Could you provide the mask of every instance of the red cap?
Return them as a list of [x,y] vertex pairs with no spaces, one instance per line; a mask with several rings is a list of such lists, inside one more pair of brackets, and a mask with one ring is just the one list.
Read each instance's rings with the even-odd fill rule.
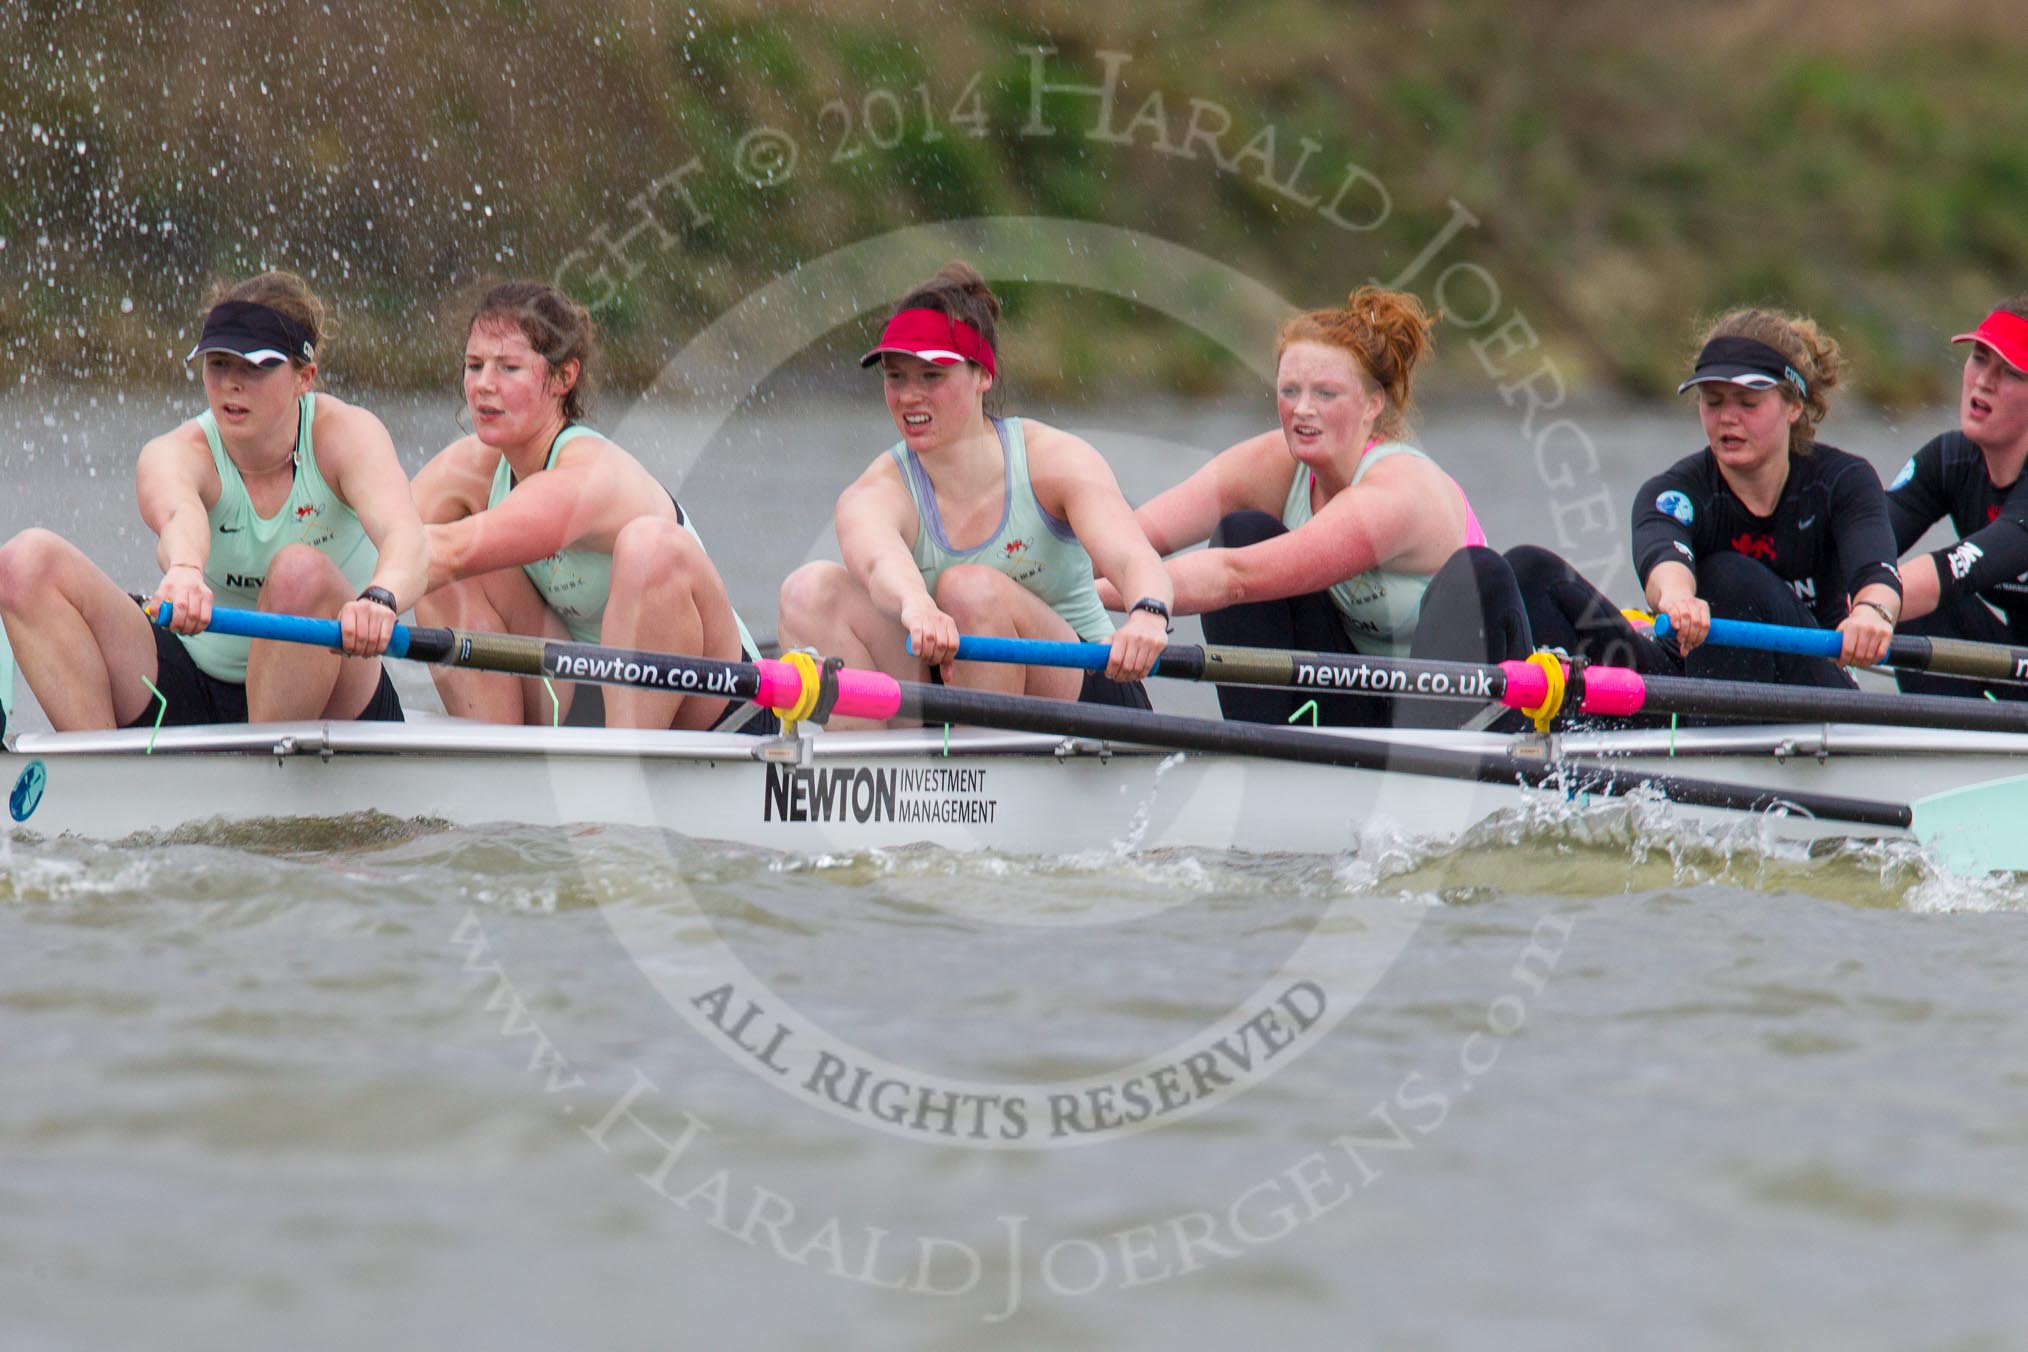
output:
[[1976,330],[1953,337],[1952,343],[1975,341],[1987,345],[2016,371],[2028,373],[2028,320],[2005,310],[1995,310],[1982,321]]
[[884,352],[897,352],[915,356],[939,365],[954,365],[967,361],[977,363],[990,374],[996,374],[992,349],[978,330],[968,323],[934,310],[918,308],[899,311],[887,323],[877,344],[863,355],[860,365],[871,366]]

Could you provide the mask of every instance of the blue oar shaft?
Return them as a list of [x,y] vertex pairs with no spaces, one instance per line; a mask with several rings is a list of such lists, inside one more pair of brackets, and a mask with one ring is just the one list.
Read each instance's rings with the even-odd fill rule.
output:
[[[897,683],[882,673],[838,670],[806,683],[804,670],[792,664],[768,659],[748,663],[568,642],[527,636],[397,624],[386,654],[411,660],[537,678],[550,678],[752,701],[774,709],[793,710],[810,701],[806,715],[820,720],[833,714],[885,719],[894,715],[900,696]],[[337,648],[342,642],[341,626],[336,620],[218,607],[213,609],[209,630],[243,637]],[[167,604],[155,607],[155,622],[166,627],[172,612]]]
[[[2015,733],[2028,732],[2028,703],[1966,699],[1955,695],[1896,693],[1643,674],[1624,669],[1594,665],[1583,672],[1582,696],[1565,695],[1564,708],[1590,714],[1660,713],[1759,722],[1838,722]],[[1174,644],[1164,651],[1162,674],[1187,679],[1303,690],[1317,693],[1470,699],[1536,709],[1545,697],[1537,684],[1542,671],[1530,663],[1480,664]],[[1031,640],[995,638],[982,650],[971,635],[961,637],[957,658],[1048,665],[1102,666],[1106,646],[1057,643],[1030,647]],[[1066,650],[1070,663],[1052,662],[1053,650]]]
[[[1541,672],[1531,667],[1291,651],[1230,646],[1168,645],[1150,674],[1174,679],[1257,686],[1330,694],[1362,693],[1395,694],[1481,703],[1504,702],[1517,709],[1541,702],[1546,693]],[[961,634],[955,660],[1042,666],[1104,672],[1112,650],[1107,644]],[[1617,704],[1603,694],[1599,698],[1614,707],[1587,711],[1623,713],[1639,708],[1638,696],[1622,696]]]
[[[1073,641],[1035,640],[994,636],[966,635],[959,638],[957,659],[1021,665],[1037,665],[1102,672],[1108,664],[1110,649],[1108,645]],[[1162,660],[1158,661],[1151,674],[1162,674]]]
[[[336,649],[342,647],[342,629],[338,620],[219,607],[214,609],[208,628],[210,632],[257,639],[275,640]],[[392,658],[408,657],[411,634],[410,626],[396,622],[386,653]],[[174,608],[164,601],[157,606],[156,624],[167,628]]]
[[[1712,618],[1706,641],[1720,646],[1749,648],[1762,651],[1835,659],[1842,653],[1842,635],[1835,631],[1719,618]],[[1673,630],[1667,614],[1657,614],[1653,625],[1656,638],[1667,637]]]
[[[1948,638],[1901,634],[1892,640],[1882,665],[1992,681],[2028,682],[2028,648]],[[1842,636],[1835,631],[1719,618],[1712,619],[1707,641],[1715,645],[1836,659],[1842,651]],[[1667,637],[1672,627],[1666,615],[1657,615],[1654,630],[1657,637]]]

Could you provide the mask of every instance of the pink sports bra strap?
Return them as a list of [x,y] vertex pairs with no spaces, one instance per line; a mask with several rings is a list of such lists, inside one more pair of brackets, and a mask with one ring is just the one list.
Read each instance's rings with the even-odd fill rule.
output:
[[1467,496],[1460,485],[1452,478],[1453,486],[1457,488],[1466,510],[1465,536],[1464,545],[1484,547],[1488,542],[1480,522]]

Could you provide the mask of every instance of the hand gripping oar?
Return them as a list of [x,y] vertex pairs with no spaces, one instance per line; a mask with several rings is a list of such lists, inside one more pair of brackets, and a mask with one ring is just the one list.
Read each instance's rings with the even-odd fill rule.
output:
[[[1340,693],[1503,703],[1538,720],[1561,709],[1614,717],[1630,713],[1675,713],[1761,724],[1878,724],[1892,728],[1955,728],[1969,732],[2028,732],[2028,705],[1964,699],[1950,695],[1890,695],[1809,685],[1780,685],[1649,675],[1621,667],[1586,667],[1582,673],[1553,662],[1559,677],[1549,678],[1544,654],[1524,663],[1443,663],[1404,657],[1361,657],[1331,653],[1283,653],[1277,649],[1209,649],[1178,643],[1167,648],[1153,672],[1164,677]],[[1103,643],[1074,643],[965,636],[956,643],[958,659],[1103,671],[1108,650]]]
[[[879,719],[893,716],[896,702],[892,679],[881,673],[819,667],[811,658],[734,662],[490,632],[396,624],[385,654],[390,657],[532,677],[643,688],[662,692],[750,701],[782,713],[787,720],[823,721],[833,714]],[[213,610],[209,626],[212,632],[331,648],[341,646],[341,626],[336,620],[218,607]],[[165,604],[150,607],[156,624],[168,627],[172,607]]]
[[[1745,811],[1788,810],[1819,819],[1905,829],[1912,819],[1906,804],[1811,793],[1779,793],[1753,787],[1439,747],[1400,745],[1326,732],[1225,722],[894,680],[883,673],[817,665],[813,660],[746,663],[622,649],[523,636],[397,625],[387,653],[406,659],[516,674],[753,700],[782,711],[785,718],[820,720],[831,713],[876,719],[905,715],[933,723],[959,723],[1188,751],[1241,755],[1511,785],[1519,783],[1577,794],[1621,795],[1645,788],[1681,804]],[[339,622],[215,607],[210,626],[214,631],[332,648],[340,642]],[[822,680],[827,675],[835,682],[832,706],[823,710]]]
[[[2018,683],[2028,682],[2028,648],[1943,637],[1900,635],[1893,638],[1881,665],[1979,679]],[[1705,642],[1723,646],[1834,659],[1842,652],[1842,636],[1837,631],[1714,618]],[[1672,631],[1666,614],[1655,616],[1654,633],[1663,638]]]
[[[1322,653],[1244,647],[1173,644],[1165,648],[1151,674],[1172,679],[1268,687],[1328,694],[1359,694],[1494,703],[1529,713],[1542,729],[1569,703],[1579,712],[1597,715],[1628,715],[1646,708],[1642,676],[1624,668],[1590,667],[1574,678],[1566,665],[1546,659],[1489,664]],[[955,659],[1104,671],[1111,651],[1105,644],[967,635],[960,637]]]
[[[1675,714],[1755,722],[1834,722],[2014,733],[2028,732],[2028,704],[1981,701],[1951,696],[1896,694],[1648,675],[1624,668],[1589,666],[1579,674],[1563,664],[1543,660],[1482,664],[1171,644],[1158,663],[1154,674],[1209,681],[1276,686],[1316,692],[1377,694],[1413,698],[1447,698],[1501,703],[1538,717],[1561,707],[1592,715]],[[1106,645],[968,636],[960,638],[958,659],[1103,670],[1109,650]],[[1546,669],[1553,664],[1560,676],[1551,679]]]

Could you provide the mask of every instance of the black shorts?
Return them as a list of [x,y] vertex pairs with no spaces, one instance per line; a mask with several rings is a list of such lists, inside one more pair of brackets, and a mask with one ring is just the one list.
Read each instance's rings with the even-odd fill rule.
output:
[[1112,680],[1099,671],[1086,671],[1077,702],[1085,704],[1112,706],[1149,711],[1153,709],[1144,682],[1119,682]]
[[[589,683],[579,683],[569,710],[562,719],[561,727],[605,727],[605,711],[602,685]],[[774,712],[765,709],[757,711],[743,723],[729,729],[725,727],[748,711],[747,702],[733,700],[708,731],[726,730],[758,736],[770,736],[780,732],[780,723]]]
[[[158,664],[156,684],[167,703],[160,720],[163,726],[181,726],[244,723],[249,720],[245,684],[223,681],[201,670],[180,638],[169,629],[153,628]],[[363,710],[353,717],[360,721],[405,722],[403,711],[389,675],[383,666],[379,684]],[[141,715],[124,726],[131,727],[154,727],[159,705],[152,699]]]

